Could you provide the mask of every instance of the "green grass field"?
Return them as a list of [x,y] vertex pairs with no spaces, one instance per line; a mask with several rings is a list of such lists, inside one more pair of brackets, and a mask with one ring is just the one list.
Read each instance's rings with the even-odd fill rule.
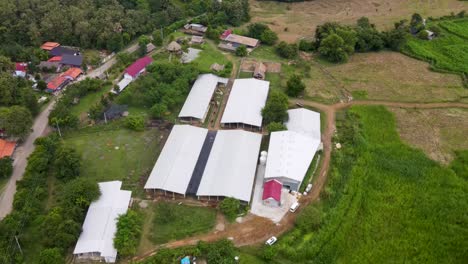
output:
[[142,132],[131,131],[123,128],[119,128],[116,124],[110,124],[108,130],[104,125],[97,127],[81,129],[75,132],[67,133],[64,139],[65,143],[77,149],[82,156],[82,177],[88,177],[100,181],[122,180],[124,189],[132,190],[134,192],[133,196],[137,196],[142,193],[142,189],[140,185],[142,176],[149,174],[153,167],[160,149],[160,132],[154,129],[146,130]]
[[[337,127],[338,135],[337,139],[344,146],[341,150],[335,151],[327,185],[321,196],[321,201],[313,205],[320,214],[313,219],[307,219],[311,224],[301,228],[296,228],[286,235],[280,238],[276,247],[279,254],[272,263],[302,263],[307,260],[316,263],[461,263],[468,258],[467,248],[468,220],[465,215],[468,204],[468,181],[453,171],[429,159],[422,151],[416,150],[402,143],[396,130],[394,116],[383,107],[367,107],[361,106],[351,108],[348,113],[339,113]],[[312,223],[319,223],[319,227],[313,227]]]
[[80,97],[80,102],[76,105],[72,106],[71,109],[72,114],[79,116],[84,113],[87,113],[92,106],[100,102],[101,98],[104,94],[109,93],[111,89],[111,85],[107,85],[107,86],[102,87],[99,91],[90,93],[81,98]]
[[213,44],[210,40],[206,40],[207,42],[201,46],[202,51],[200,53],[198,57],[198,58],[193,61],[194,64],[198,65],[198,69],[203,72],[211,72],[210,66],[214,63],[222,64],[226,65],[229,61],[225,55],[219,50],[217,48],[214,43]]
[[468,73],[468,18],[464,18],[462,19],[456,19],[448,21],[436,22],[429,23],[429,25],[433,24],[438,25],[442,28],[442,36],[436,38],[430,41],[419,39],[415,37],[409,37],[407,44],[403,49],[404,53],[429,62],[436,69],[459,73]]
[[214,227],[216,220],[216,211],[210,208],[180,205],[173,203],[160,202],[154,207],[153,225],[151,229],[151,241],[156,244],[161,244],[172,240],[184,238],[192,235],[209,231]]

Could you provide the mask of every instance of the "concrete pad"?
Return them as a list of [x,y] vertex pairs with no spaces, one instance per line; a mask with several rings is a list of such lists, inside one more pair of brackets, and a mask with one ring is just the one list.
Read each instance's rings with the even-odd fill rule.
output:
[[278,207],[267,206],[263,204],[262,198],[263,190],[263,185],[265,170],[265,165],[258,165],[257,170],[256,180],[255,181],[254,192],[251,204],[251,213],[259,216],[267,218],[271,220],[275,223],[281,222],[281,220],[289,210],[290,206],[298,200],[294,195],[290,194],[288,189],[283,189],[281,197],[281,205]]

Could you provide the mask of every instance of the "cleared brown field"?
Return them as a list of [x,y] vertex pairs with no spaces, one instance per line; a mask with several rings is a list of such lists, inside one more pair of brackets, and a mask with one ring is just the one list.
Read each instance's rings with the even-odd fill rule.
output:
[[468,149],[468,141],[465,139],[468,134],[468,111],[463,109],[435,109],[425,110],[411,109],[389,108],[395,114],[397,122],[397,127],[402,139],[407,143],[421,149],[432,159],[440,162],[444,164],[450,163],[453,159],[453,150]]
[[314,60],[312,64],[311,78],[307,80],[307,96],[336,101],[342,98],[344,88],[358,99],[410,102],[434,102],[455,101],[468,102],[468,89],[463,88],[461,78],[456,75],[434,72],[429,69],[427,63],[408,57],[399,53],[387,51],[375,53],[362,53],[354,54],[346,64],[330,64]]
[[299,37],[313,37],[315,28],[318,25],[328,21],[336,21],[351,24],[361,17],[366,16],[381,29],[385,29],[393,26],[394,22],[404,19],[408,19],[413,13],[417,12],[426,17],[431,16],[435,17],[440,16],[447,15],[453,12],[457,13],[468,8],[468,2],[453,0],[318,0],[296,3],[281,3],[273,1],[267,1],[251,0],[250,3],[252,19],[253,22],[267,22],[273,30],[278,33],[281,40],[292,42],[296,41]]

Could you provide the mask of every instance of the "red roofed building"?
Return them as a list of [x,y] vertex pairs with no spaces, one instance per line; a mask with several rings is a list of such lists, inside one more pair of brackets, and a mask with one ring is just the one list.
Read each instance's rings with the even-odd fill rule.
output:
[[129,78],[134,79],[136,78],[140,75],[145,72],[147,66],[152,63],[153,60],[149,57],[145,56],[137,60],[125,70],[124,74],[125,76],[124,77],[126,78],[131,77]]
[[79,68],[70,68],[65,72],[61,75],[73,81],[74,80],[80,75],[82,74],[82,70]]
[[277,180],[270,180],[266,182],[265,182],[263,187],[264,187],[262,198],[263,203],[264,205],[273,206],[280,206],[281,204],[281,198],[282,186],[283,186],[281,182]]
[[221,40],[225,40],[228,36],[232,34],[232,30],[230,29],[225,30],[221,35],[220,38]]
[[41,47],[41,49],[48,51],[49,51],[55,48],[60,46],[60,44],[56,42],[45,42]]
[[15,76],[20,77],[26,77],[27,69],[27,65],[29,64],[22,62],[17,62],[19,63],[15,63]]
[[51,58],[47,61],[50,62],[59,62],[63,59],[62,58],[61,56],[55,56]]
[[70,81],[63,75],[61,75],[55,78],[47,84],[47,91],[49,92],[53,92],[61,89]]
[[11,157],[16,147],[16,142],[3,140],[4,139],[0,139],[0,159],[6,157]]

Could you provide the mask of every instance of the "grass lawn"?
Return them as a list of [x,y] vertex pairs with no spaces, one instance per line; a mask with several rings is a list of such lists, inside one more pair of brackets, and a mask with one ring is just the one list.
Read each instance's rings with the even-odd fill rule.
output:
[[226,65],[229,61],[225,55],[219,50],[211,40],[204,40],[207,42],[204,44],[200,46],[202,47],[193,47],[196,48],[201,48],[202,50],[198,56],[192,63],[196,64],[201,72],[211,72],[210,68],[213,63],[217,63],[219,64]]
[[421,151],[412,148],[402,142],[397,132],[394,115],[382,106],[354,106],[347,112],[340,112],[337,117],[337,140],[342,143],[342,149],[333,153],[332,165],[326,187],[321,195],[320,203],[309,205],[316,208],[317,213],[301,219],[310,225],[300,225],[286,235],[280,238],[276,246],[280,254],[272,263],[303,263],[307,261],[317,263],[442,263],[461,263],[468,258],[468,251],[459,249],[468,247],[466,236],[468,228],[468,221],[465,216],[468,205],[468,181],[454,171],[431,160]]
[[181,205],[174,203],[160,202],[150,209],[154,211],[154,216],[152,220],[152,226],[150,236],[151,241],[156,244],[161,244],[172,240],[179,239],[200,233],[203,233],[213,229],[216,222],[216,210],[210,208]]
[[442,29],[442,36],[436,38],[430,41],[426,40],[422,40],[416,37],[410,36],[406,45],[403,50],[404,53],[426,61],[430,62],[432,67],[436,69],[452,72],[468,74],[468,18],[461,19],[456,19],[448,21],[436,22],[432,22],[428,23],[428,26],[437,25]]
[[97,181],[102,181],[123,180],[123,189],[133,190],[133,196],[137,196],[141,195],[143,191],[141,187],[142,182],[143,176],[148,175],[153,167],[160,149],[160,132],[155,129],[146,130],[142,132],[137,132],[118,127],[107,129],[103,125],[99,127],[86,128],[78,130],[74,132],[67,133],[64,138],[65,143],[77,149],[82,156],[83,163],[81,177],[89,177]]
[[260,60],[269,61],[273,61],[284,62],[288,60],[281,57],[276,53],[275,48],[274,46],[262,45],[260,45],[260,46],[256,48],[250,53],[248,57],[255,58]]
[[107,85],[102,87],[99,91],[89,93],[80,99],[80,100],[78,104],[71,107],[71,113],[80,116],[84,113],[87,113],[92,106],[100,102],[101,98],[104,94],[109,93],[111,89],[111,85]]

